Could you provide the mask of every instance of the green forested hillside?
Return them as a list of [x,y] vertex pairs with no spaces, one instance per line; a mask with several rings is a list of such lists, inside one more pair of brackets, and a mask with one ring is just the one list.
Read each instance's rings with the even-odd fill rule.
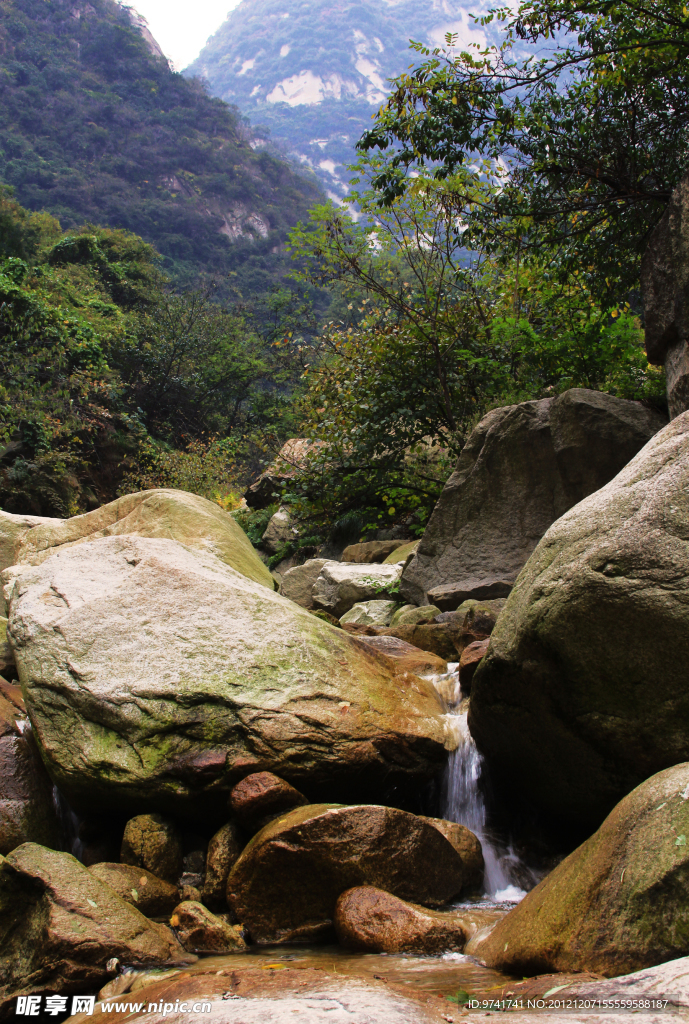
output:
[[267,127],[273,139],[315,172],[326,190],[336,196],[345,195],[351,174],[346,167],[355,161],[355,145],[389,91],[388,79],[402,72],[414,59],[408,40],[440,42],[447,31],[457,32],[459,45],[484,42],[488,29],[475,25],[469,11],[477,15],[488,5],[485,0],[473,6],[462,0],[346,0],[334,4],[326,0],[243,0],[232,11],[185,73],[207,79],[214,95],[236,105],[254,124]]
[[319,193],[316,186],[270,155],[252,150],[237,111],[206,95],[200,85],[170,71],[165,59],[156,54],[131,22],[129,12],[111,0],[0,0],[0,181],[13,186],[18,200],[31,210],[48,209],[66,229],[89,222],[136,231],[163,253],[165,270],[183,284],[206,271],[227,279],[244,293],[262,291],[280,275],[282,264],[280,249],[287,228],[304,215]]

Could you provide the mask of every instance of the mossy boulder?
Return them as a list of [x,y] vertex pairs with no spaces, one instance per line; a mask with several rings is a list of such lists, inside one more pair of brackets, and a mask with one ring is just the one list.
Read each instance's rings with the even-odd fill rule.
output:
[[69,854],[56,852],[28,842],[4,859],[0,858],[0,1014],[19,995],[35,992],[87,992],[96,990],[107,981],[106,963],[117,956],[124,963],[146,967],[178,959],[182,951],[170,933],[151,922]]
[[572,853],[496,926],[488,938],[469,950],[494,969],[519,976],[552,972],[589,971],[611,977],[649,967],[689,954],[689,763],[683,763],[653,776],[622,800],[592,837]]
[[9,626],[33,731],[51,775],[74,808],[98,812],[105,806],[132,814],[149,812],[196,817],[223,824],[230,789],[252,772],[272,771],[313,798],[321,794],[349,800],[387,795],[395,786],[421,784],[436,774],[446,760],[444,709],[431,684],[398,669],[394,663],[209,554],[191,550],[172,540],[123,536],[107,537],[61,549],[40,565],[26,568],[13,584]]
[[623,796],[649,776],[689,759],[689,416],[686,412],[660,431],[614,480],[563,515],[547,532],[523,570],[495,626],[487,653],[473,679],[469,725],[477,744],[490,763],[492,777],[509,793],[572,825],[592,831]]
[[273,589],[274,585],[269,571],[258,556],[247,536],[231,516],[213,502],[194,494],[174,489],[157,489],[127,495],[91,512],[64,520],[23,517],[0,512],[0,552],[2,569],[17,563],[37,564],[54,554],[56,549],[97,539],[101,537],[127,535],[141,537],[172,539],[191,549],[213,554],[246,577]]

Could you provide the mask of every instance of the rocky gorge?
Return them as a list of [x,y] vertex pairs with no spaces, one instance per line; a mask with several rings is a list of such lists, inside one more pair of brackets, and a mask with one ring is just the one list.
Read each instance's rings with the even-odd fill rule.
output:
[[[673,994],[678,1007],[689,1005],[686,905],[689,765],[685,720],[688,411],[668,422],[643,404],[576,389],[554,398],[493,410],[476,426],[422,538],[364,539],[331,558],[326,551],[272,575],[232,515],[205,499],[177,490],[142,491],[70,520],[0,514],[0,554],[5,606],[4,674],[0,685],[0,1015],[14,1016],[20,1001],[96,993],[104,1021],[113,1000],[147,993],[129,1019],[183,1019],[179,1001],[209,1000],[197,1018],[238,1022],[283,1020],[454,1021],[473,995],[602,991]],[[436,979],[426,991],[408,980],[414,962]],[[364,974],[370,955],[384,956],[392,976]]]

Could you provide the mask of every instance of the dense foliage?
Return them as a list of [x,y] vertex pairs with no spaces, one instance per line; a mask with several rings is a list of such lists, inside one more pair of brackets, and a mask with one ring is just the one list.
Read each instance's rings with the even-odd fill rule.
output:
[[[316,442],[308,469],[289,498],[302,517],[331,525],[357,509],[368,529],[405,521],[419,533],[471,428],[490,407],[550,396],[575,386],[598,389],[623,397],[664,404],[664,373],[647,365],[640,322],[626,302],[611,312],[597,301],[583,273],[555,274],[544,261],[511,259],[474,249],[470,259],[457,236],[450,188],[419,175],[402,196],[380,209],[376,189],[356,193],[356,202],[372,218],[357,225],[333,205],[315,209],[308,226],[292,233],[292,245],[312,283],[350,288],[353,323],[326,325],[307,375],[309,389],[303,403],[307,435]],[[360,168],[375,179],[379,166]]]
[[245,295],[267,291],[284,270],[280,248],[286,232],[318,196],[317,187],[265,152],[253,152],[236,111],[206,94],[201,84],[171,72],[164,57],[155,54],[132,22],[128,10],[111,0],[1,0],[0,5],[0,180],[13,186],[20,202],[31,210],[48,210],[70,230],[88,222],[137,232],[164,255],[164,271],[186,286],[197,282],[201,273],[218,277],[227,295],[231,287]]
[[160,258],[138,237],[122,230],[92,227],[64,235],[58,222],[46,214],[31,214],[0,192],[0,442],[0,506],[7,511],[54,515],[74,514],[112,499],[119,491],[155,486],[179,486],[231,505],[237,499],[246,473],[256,466],[265,434],[283,438],[294,430],[289,394],[299,373],[284,350],[274,348],[270,337],[260,336],[240,314],[228,312],[204,293],[173,294],[159,269]]

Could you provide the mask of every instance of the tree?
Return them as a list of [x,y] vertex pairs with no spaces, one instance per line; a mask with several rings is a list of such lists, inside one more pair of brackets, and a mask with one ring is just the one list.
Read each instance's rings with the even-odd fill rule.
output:
[[[458,55],[449,36],[447,48],[431,52],[416,44],[425,61],[395,81],[391,96],[359,144],[363,151],[378,149],[386,156],[373,184],[383,206],[412,188],[409,170],[426,166],[435,179],[448,182],[467,245],[480,245],[494,252],[536,254],[564,278],[574,270],[589,274],[589,285],[604,305],[615,307],[637,284],[640,255],[686,165],[689,118],[689,18],[680,0],[622,0],[605,3],[573,3],[568,0],[526,0],[514,16],[507,8],[490,13],[483,21],[500,21],[506,30],[502,47]],[[542,57],[522,50],[526,44],[546,44],[551,50]],[[483,200],[475,202],[474,179],[478,175],[487,184]]]

